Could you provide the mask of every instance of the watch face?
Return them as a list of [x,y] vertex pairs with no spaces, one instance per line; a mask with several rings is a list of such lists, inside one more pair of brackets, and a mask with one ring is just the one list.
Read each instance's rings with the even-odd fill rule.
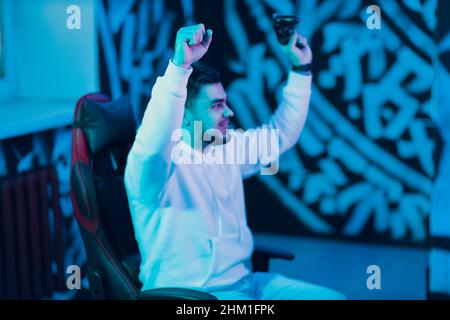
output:
[[287,45],[291,36],[294,32],[295,28],[299,21],[298,17],[294,15],[286,15],[274,14],[272,17],[272,21],[277,37],[278,41],[283,45]]

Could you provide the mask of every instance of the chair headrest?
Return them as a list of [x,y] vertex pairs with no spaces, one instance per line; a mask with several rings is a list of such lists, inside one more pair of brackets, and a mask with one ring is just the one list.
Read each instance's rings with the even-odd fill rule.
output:
[[95,101],[88,98],[84,100],[78,120],[77,126],[83,129],[91,153],[95,154],[101,151],[105,148],[120,144],[133,143],[136,133],[137,126],[128,97],[129,96],[125,96],[113,101],[103,102]]

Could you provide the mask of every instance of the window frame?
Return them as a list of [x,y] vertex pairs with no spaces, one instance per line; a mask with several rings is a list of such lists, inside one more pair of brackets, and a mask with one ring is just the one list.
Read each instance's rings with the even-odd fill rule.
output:
[[7,100],[14,97],[16,89],[16,83],[14,75],[14,60],[12,34],[13,30],[12,23],[12,1],[8,0],[0,0],[0,4],[1,8],[0,13],[2,16],[0,17],[1,29],[1,41],[3,60],[3,75],[0,79],[0,101]]

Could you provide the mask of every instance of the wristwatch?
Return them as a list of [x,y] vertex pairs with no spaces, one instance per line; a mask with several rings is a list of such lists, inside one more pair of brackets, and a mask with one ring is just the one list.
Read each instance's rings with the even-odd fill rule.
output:
[[296,72],[307,73],[312,71],[312,64],[310,63],[308,64],[307,64],[296,66],[294,65],[292,68],[292,70]]

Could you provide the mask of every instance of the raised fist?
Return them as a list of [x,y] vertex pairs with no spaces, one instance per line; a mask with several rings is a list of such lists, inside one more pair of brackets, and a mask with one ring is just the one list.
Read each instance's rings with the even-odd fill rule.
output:
[[192,66],[191,65],[201,59],[207,52],[212,40],[212,29],[205,31],[205,27],[202,23],[197,25],[180,28],[177,33],[175,45],[175,53],[172,61],[176,65],[188,69]]

